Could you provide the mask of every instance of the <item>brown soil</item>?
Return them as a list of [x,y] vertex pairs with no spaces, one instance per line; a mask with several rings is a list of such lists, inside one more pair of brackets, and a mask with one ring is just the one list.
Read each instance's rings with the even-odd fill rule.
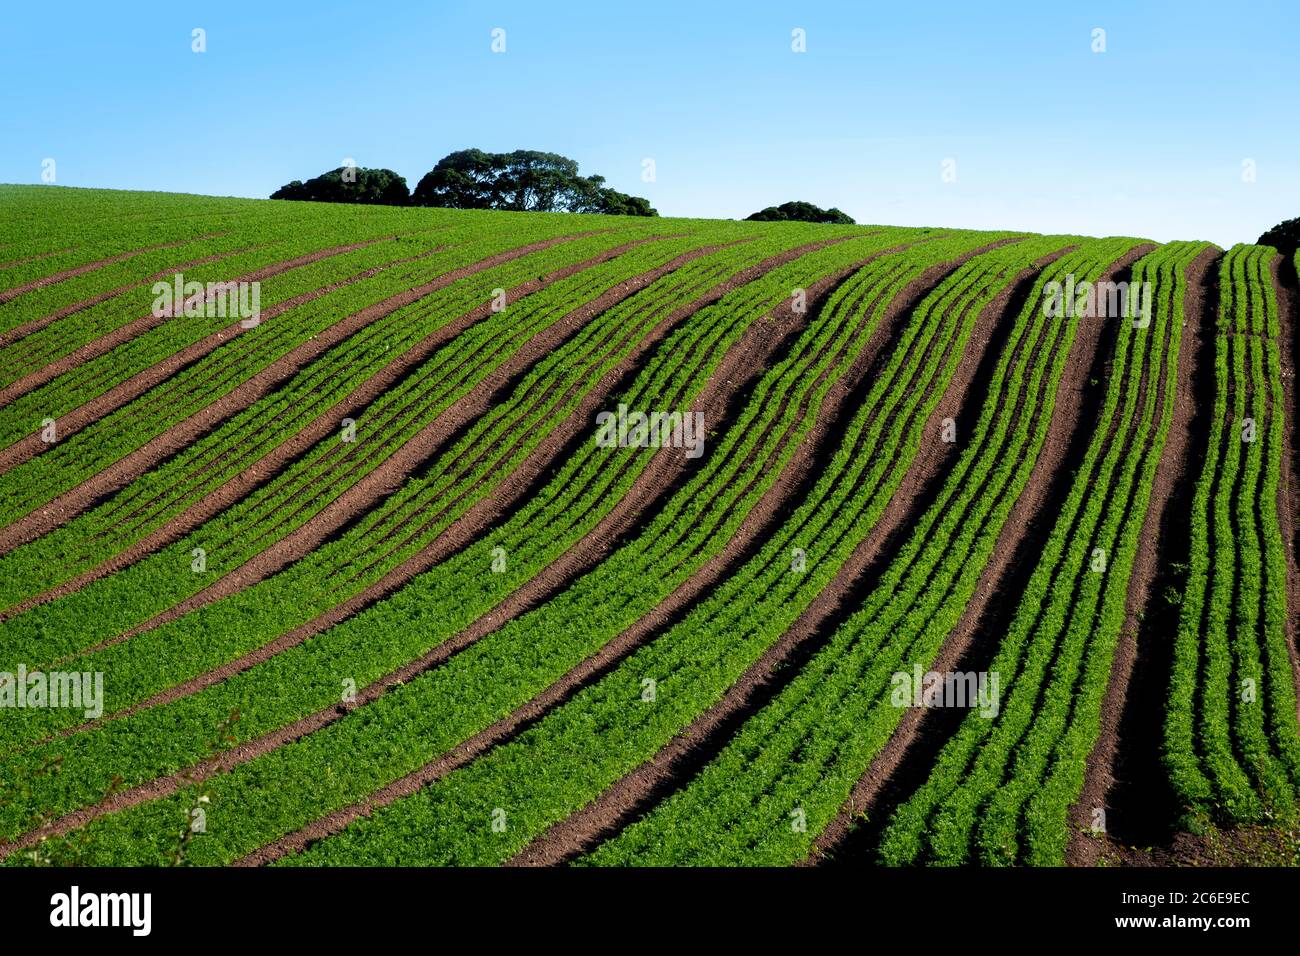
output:
[[[1077,837],[1072,841],[1069,860],[1076,865],[1177,866],[1300,866],[1300,831],[1282,826],[1240,827],[1225,831],[1210,828],[1203,835],[1183,831],[1169,835],[1171,815],[1161,820],[1166,829],[1131,832],[1112,828],[1104,840]],[[1295,373],[1297,362],[1295,330],[1300,307],[1294,264],[1280,257],[1270,263],[1279,307],[1280,331],[1279,343],[1286,422],[1279,488],[1278,508],[1287,554],[1288,644],[1294,670],[1296,666],[1296,635],[1300,620],[1294,609],[1300,606],[1300,576],[1297,572],[1297,543],[1300,539],[1294,515],[1300,514],[1300,490],[1292,485],[1291,476],[1296,474],[1298,452]],[[1217,297],[1207,293],[1201,307],[1205,310],[1203,325],[1212,335]],[[1206,370],[1208,394],[1198,397],[1201,414],[1213,404],[1212,369]],[[1115,803],[1129,799],[1121,777],[1114,790],[1124,795],[1108,794],[1105,801]],[[1132,785],[1133,794],[1147,800],[1151,794]],[[1179,509],[1174,508],[1171,524],[1179,519]],[[1199,461],[1195,451],[1188,458],[1189,464]],[[1132,699],[1141,700],[1138,690],[1133,689]],[[1151,732],[1159,733],[1159,723],[1151,726]],[[1171,427],[1170,444],[1175,437]]]
[[[596,801],[547,830],[512,859],[511,865],[558,865],[586,851],[636,817],[720,750],[734,729],[768,697],[777,674],[783,672],[806,644],[823,632],[822,624],[840,607],[852,581],[865,572],[912,511],[912,505],[925,482],[921,473],[937,469],[945,455],[923,449],[874,529],[855,550],[844,567],[775,645],[768,649],[721,698],[648,761],[607,789]],[[891,304],[869,343],[842,379],[830,390],[818,421],[787,468],[751,514],[726,550],[687,581],[656,610],[616,640],[626,648],[606,647],[600,655],[616,649],[620,659],[655,634],[737,563],[759,532],[785,516],[801,475],[809,473],[814,456],[835,449],[828,433],[842,417],[852,412],[859,388],[875,379],[880,358],[885,357],[917,306],[934,287],[972,257],[1013,239],[989,245],[930,269],[905,287]],[[982,349],[990,310],[984,310],[972,335],[972,351],[964,358],[928,427],[955,411],[979,361],[968,356]]]
[[[333,813],[254,852],[240,862],[245,865],[263,865],[333,833],[376,808],[413,793],[516,734],[604,672],[634,648],[653,628],[646,618],[622,634],[515,711],[445,754],[357,803]],[[644,514],[666,495],[689,465],[679,449],[664,448],[657,452],[649,466],[618,505],[597,527],[544,571],[465,632],[399,672],[403,681],[437,664],[542,601],[602,559]],[[809,321],[818,304],[840,280],[861,266],[861,262],[807,287],[808,311],[800,317],[784,303],[772,313],[772,320],[756,322],[726,356],[692,408],[704,412],[706,422],[728,418],[721,410],[773,357]],[[741,536],[749,524],[762,520],[752,513],[742,525]],[[727,550],[739,549],[734,538]],[[755,509],[755,513],[767,503],[766,498]]]
[[1216,273],[1222,251],[1210,247],[1188,267],[1174,415],[1157,470],[1127,590],[1127,615],[1112,665],[1111,677],[1102,707],[1100,736],[1088,760],[1083,790],[1069,814],[1073,830],[1066,860],[1072,865],[1096,865],[1103,843],[1085,833],[1091,830],[1092,808],[1107,807],[1107,828],[1112,837],[1129,842],[1149,843],[1172,823],[1176,808],[1163,771],[1160,748],[1167,677],[1172,661],[1172,643],[1178,627],[1177,607],[1164,600],[1164,587],[1174,586],[1172,564],[1187,561],[1190,545],[1187,514],[1208,437],[1204,414],[1213,404],[1212,358],[1204,344],[1212,337],[1217,306]]
[[[1279,310],[1279,347],[1284,404],[1283,448],[1278,496],[1278,512],[1287,558],[1287,631],[1294,678],[1300,692],[1300,478],[1300,422],[1297,403],[1297,369],[1300,362],[1300,340],[1297,335],[1300,324],[1300,291],[1294,258],[1278,255],[1271,264]],[[1297,695],[1297,719],[1300,720],[1300,693]]]
[[1163,845],[1139,847],[1110,841],[1097,865],[1114,865],[1144,867],[1300,867],[1300,831],[1293,826],[1247,826],[1225,831],[1213,829],[1202,835],[1180,832]]
[[[930,669],[941,671],[980,669],[959,666],[973,651],[993,644],[1006,616],[1014,610],[1017,572],[1032,567],[1052,524],[1040,518],[1061,494],[1069,477],[1069,463],[1079,460],[1090,430],[1083,414],[1089,392],[1088,378],[1098,365],[1102,337],[1081,331],[1074,338],[1057,391],[1054,410],[1045,441],[1025,487],[1001,530],[990,561],[981,573],[974,594]],[[889,741],[855,785],[844,808],[815,841],[810,864],[838,854],[855,857],[867,852],[868,837],[854,835],[854,822],[873,811],[873,829],[885,821],[882,806],[903,797],[906,787],[919,782],[945,737],[935,724],[944,717],[951,722],[953,712],[939,709],[908,709]],[[1155,246],[1146,243],[1135,248],[1112,265],[1105,278],[1114,279]]]
[[[542,601],[605,556],[641,515],[649,512],[689,465],[683,450],[667,447],[658,450],[647,468],[610,513],[577,544],[467,630],[360,690],[354,704],[328,707],[287,726],[241,744],[185,770],[114,793],[96,805],[75,811],[0,847],[0,860],[49,836],[65,834],[102,815],[162,797],[282,747],[340,719],[351,710],[376,700],[390,689],[434,667]],[[798,331],[804,317],[792,315],[787,303],[773,313],[772,320],[754,322],[725,355],[690,410],[704,412],[707,421],[723,420],[727,397],[760,371],[785,340]],[[324,834],[327,820],[341,825],[370,809],[383,794],[390,794],[387,803],[401,795],[398,789],[405,782],[412,792],[428,782],[421,776],[432,764],[400,780],[360,804],[313,823],[304,832]],[[496,741],[486,739],[493,727],[453,750],[470,758]],[[273,847],[292,845],[293,834],[253,854],[263,862],[278,855]],[[480,737],[484,739],[479,749],[468,749]],[[513,714],[502,722],[514,727]]]
[[[0,263],[0,270],[5,270],[55,256],[74,251],[77,247],[69,247],[64,249],[47,252],[31,256],[21,259]],[[0,248],[10,248],[9,244]]]
[[[174,701],[225,680],[303,642],[390,595],[418,575],[455,554],[504,517],[520,501],[524,499],[548,473],[563,452],[643,360],[682,320],[720,299],[726,293],[757,278],[776,267],[827,243],[821,242],[798,247],[743,270],[700,297],[667,315],[625,360],[605,375],[574,411],[495,489],[493,495],[475,505],[427,546],[360,593],[323,614],[243,656],[185,682],[172,687],[132,707],[101,719],[110,720]],[[89,722],[66,732],[70,734],[94,725]]]
[[[0,555],[57,527],[219,426],[223,421],[252,405],[330,347],[366,325],[464,277],[540,249],[578,237],[570,236],[547,240],[504,252],[445,274],[429,282],[356,312],[308,342],[304,343],[204,409],[176,425],[78,486],[0,531]],[[434,333],[440,345],[474,322],[482,307]],[[91,414],[99,417],[90,402]]]
[[5,347],[64,318],[80,312],[109,299],[145,285],[155,282],[177,272],[218,261],[239,254],[252,251],[256,246],[206,256],[178,264],[147,277],[141,281],[122,286],[63,307],[50,314],[4,332],[0,334],[0,349]]
[[[179,371],[204,357],[245,330],[239,321],[190,345],[120,383],[96,398],[58,417],[60,438],[64,439],[117,410],[142,395]],[[377,266],[335,283],[291,298],[268,308],[261,315],[261,321],[267,321],[339,289],[371,277],[390,268],[433,255],[437,249]],[[35,433],[0,451],[0,475],[51,447]]]
[[[0,408],[73,369],[160,325],[188,306],[206,302],[210,295],[205,291],[174,305],[170,315],[156,316],[151,313],[117,328],[36,371],[24,376],[0,389]],[[346,253],[383,241],[390,241],[397,237],[385,237],[323,249],[309,254],[263,267],[228,281],[235,282],[255,282],[330,257]],[[241,327],[236,323],[231,329],[237,330]],[[235,334],[234,330],[226,330],[226,334]]]
[[[311,552],[356,518],[399,489],[403,481],[430,456],[443,446],[447,438],[486,412],[505,384],[562,344],[596,314],[609,309],[690,260],[715,250],[703,247],[684,254],[662,266],[623,282],[569,313],[529,339],[511,358],[494,368],[476,387],[399,447],[395,453],[293,531],[205,589],[94,649],[120,642],[260,582]],[[488,303],[468,315],[478,320],[490,313]],[[449,326],[440,331],[450,338]]]
[[[73,268],[8,289],[0,291],[0,306],[25,293],[76,277],[106,266],[129,259],[147,252],[174,247],[217,237],[225,234],[213,234],[188,238],[183,240],[150,246],[122,253]],[[53,254],[46,254],[32,259],[39,259]]]

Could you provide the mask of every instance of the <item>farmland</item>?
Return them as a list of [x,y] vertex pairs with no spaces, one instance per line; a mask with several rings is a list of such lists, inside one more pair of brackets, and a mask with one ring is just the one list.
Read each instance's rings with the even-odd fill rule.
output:
[[[946,229],[339,205],[0,185],[0,861],[5,865],[670,865],[1072,865],[1203,862],[1216,834],[1294,829],[1300,797],[1295,338],[1300,309],[1295,266],[1273,247]],[[621,415],[620,441],[599,440],[601,416]]]

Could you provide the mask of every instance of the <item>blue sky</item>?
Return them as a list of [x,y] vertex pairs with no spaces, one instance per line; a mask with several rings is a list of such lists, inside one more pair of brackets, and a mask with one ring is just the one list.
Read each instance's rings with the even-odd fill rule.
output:
[[[307,179],[344,161],[396,169],[412,186],[441,156],[457,148],[537,148],[563,153],[624,191],[647,196],[663,215],[742,217],[761,207],[797,198],[840,207],[860,221],[1247,242],[1300,208],[1300,3],[1161,3],[709,2],[289,2],[231,3],[7,4],[0,29],[0,182],[39,183],[43,158],[55,158],[58,184],[263,197],[290,179]],[[191,52],[191,30],[206,30],[207,52]],[[492,53],[492,29],[505,29],[506,52]],[[805,30],[807,52],[792,52],[791,31]],[[1093,53],[1093,29],[1105,29],[1106,52]],[[645,158],[655,160],[655,182],[641,180]],[[956,181],[941,177],[946,159],[955,160]],[[1245,160],[1254,161],[1255,182],[1242,182]]]

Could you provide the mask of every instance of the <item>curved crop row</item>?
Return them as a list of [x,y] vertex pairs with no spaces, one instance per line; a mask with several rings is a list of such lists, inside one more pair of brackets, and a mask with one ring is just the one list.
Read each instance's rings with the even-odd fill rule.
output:
[[1226,254],[1222,267],[1220,314],[1214,345],[1215,402],[1209,452],[1195,488],[1191,519],[1192,550],[1176,642],[1164,741],[1165,759],[1174,789],[1189,809],[1227,823],[1254,822],[1293,814],[1295,789],[1300,782],[1300,747],[1295,718],[1295,693],[1286,637],[1287,604],[1286,561],[1277,508],[1284,426],[1277,307],[1268,265],[1277,253],[1270,247],[1236,246]]
[[[224,714],[231,701],[242,701],[239,734],[260,735],[338,698],[338,674],[345,673],[365,689],[397,666],[451,638],[544,568],[593,527],[624,495],[654,455],[647,449],[630,449],[622,456],[584,443],[579,453],[567,460],[557,476],[491,537],[506,544],[511,557],[503,574],[490,572],[491,557],[479,549],[463,553],[416,579],[396,595],[304,644],[222,684],[171,705],[112,722],[66,741],[67,760],[80,767],[83,751],[89,787],[83,786],[81,774],[62,775],[84,799],[102,783],[104,771],[124,769],[107,757],[114,752],[157,773],[198,757],[213,713]],[[881,249],[888,239],[847,241],[806,256],[732,292],[672,334],[624,398],[630,404],[662,403],[684,410],[750,324],[808,279]],[[140,727],[169,727],[154,747],[141,746]],[[267,629],[227,635],[215,628],[211,633],[245,643],[265,639]],[[360,713],[391,709],[386,697]],[[273,604],[251,597],[246,606],[266,610]],[[210,615],[221,614],[225,601],[205,610]],[[170,732],[179,726],[194,727],[191,735]],[[426,608],[440,606],[439,616],[430,620]],[[274,578],[259,588],[263,593],[279,584]],[[337,545],[345,545],[357,535],[351,532]]]
[[1204,247],[1190,243],[1173,243],[1142,259],[1134,269],[1134,283],[1153,283],[1160,303],[1146,324],[1123,316],[1100,320],[1118,322],[1116,354],[1103,403],[1101,419],[1008,630],[987,673],[998,678],[1002,697],[993,717],[972,712],[944,748],[928,780],[897,812],[882,841],[882,857],[891,864],[915,859],[924,841],[929,862],[956,863],[967,860],[973,838],[984,863],[1006,863],[1022,859],[1039,864],[1061,861],[1068,837],[1067,812],[1083,783],[1084,762],[1099,731],[1100,708],[1124,617],[1128,582],[1156,468],[1172,416],[1182,324],[1182,296],[1186,267]]
[[[213,582],[215,576],[233,569],[320,510],[393,454],[412,434],[427,425],[537,332],[600,290],[654,266],[697,244],[694,238],[642,246],[606,264],[584,270],[485,319],[456,337],[371,407],[357,413],[356,441],[344,441],[334,429],[288,470],[238,503],[235,510],[196,531],[186,554],[201,546],[210,558],[205,574],[191,573],[188,560],[177,562],[174,555],[159,558],[173,569],[167,579],[177,587],[167,589],[158,578],[143,588],[140,583],[146,570],[105,583],[100,590],[116,591],[112,616],[98,618],[93,629],[80,624],[71,635],[49,628],[49,612],[37,614],[44,659],[111,639],[123,621],[134,627]],[[377,337],[369,352],[371,365],[353,359],[351,375],[338,368],[323,371],[340,379],[336,384],[346,395],[348,384],[388,358],[382,345],[396,345],[399,351],[429,327],[407,320],[371,323],[363,334]],[[291,389],[279,401],[311,421],[341,392]],[[435,328],[486,294],[471,281],[438,307]],[[274,420],[263,403],[256,415],[241,418],[252,426]],[[18,643],[12,652],[36,654],[36,647]],[[226,475],[237,474],[242,465],[237,461],[224,468]],[[225,427],[218,432],[229,443],[233,429]],[[497,281],[492,274],[479,278],[477,283]],[[354,353],[343,343],[343,359]],[[110,511],[105,521],[122,520]],[[313,403],[303,410],[303,398]]]
[[[454,693],[458,698],[467,693],[472,695],[453,707],[420,708],[422,724],[431,720],[453,734],[462,729],[472,733],[484,717],[504,705],[506,711],[531,695],[537,679],[544,680],[549,670],[532,668],[519,675],[525,683],[507,682],[492,690],[483,686],[484,666],[490,663],[501,677],[499,654],[504,650],[515,663],[505,674],[546,650],[533,639],[518,636],[519,627],[507,626],[451,658],[447,664],[399,687],[297,743],[278,749],[209,783],[221,787],[245,786],[262,778],[261,766],[302,758],[320,748],[338,746],[341,726],[345,737],[359,732],[368,737],[395,719],[407,723],[418,700],[412,693],[437,688]],[[708,310],[708,320],[700,330],[708,334],[699,344],[706,348],[706,369],[717,364],[750,324],[788,296],[792,288],[806,288],[820,276],[844,270],[846,266],[881,249],[889,240],[848,240],[808,254],[738,291],[750,304],[743,312],[736,309],[730,295]],[[297,793],[298,799],[286,806],[275,796],[272,809],[291,812],[303,823],[332,808],[320,801],[341,799],[350,791],[360,796],[386,781],[380,774],[400,775],[402,763],[422,763],[428,742],[413,734],[404,736],[400,752],[391,752],[386,759],[370,761],[336,782],[346,790],[320,788],[315,794]],[[574,482],[571,465],[541,494],[529,502],[528,510],[546,510],[547,500],[557,503],[559,513],[581,520],[582,516],[573,510],[575,492],[582,494],[585,483],[604,480],[626,481],[625,460],[656,457],[647,449],[616,450],[597,448],[587,441],[577,461],[584,466],[578,474],[588,474],[586,481]],[[429,605],[426,582],[444,587],[465,577],[464,569],[455,579],[445,575],[425,575],[370,612],[366,612],[325,633],[322,638],[383,626],[392,634],[392,614],[410,610],[418,614],[436,605],[444,615],[456,606],[451,604]],[[756,433],[744,427],[746,412],[726,433],[720,455],[711,448],[702,470],[692,479],[691,487],[743,466],[761,474],[764,459],[726,453],[733,447],[743,451],[771,432],[769,428]],[[708,500],[720,515],[736,523],[747,509],[738,502],[756,500],[762,489],[739,484]],[[136,808],[90,823],[89,831],[99,827],[132,826],[156,813],[168,814],[172,799],[185,799],[184,793],[172,798]],[[222,839],[247,841],[276,823],[276,813],[257,823],[246,813],[239,833],[225,832]],[[474,581],[489,592],[501,587],[491,580],[510,576],[490,571],[490,557],[480,552],[472,556],[478,568]],[[530,576],[531,548],[524,544],[509,563],[516,576]],[[430,621],[435,634],[417,636],[423,640],[451,637],[458,628],[445,629],[442,620]],[[681,401],[689,401],[690,393],[700,385],[698,371],[682,383]],[[338,671],[325,670],[325,689],[337,701]],[[751,417],[770,404],[759,394],[745,406]],[[533,537],[547,529],[525,522],[519,530]],[[663,535],[647,532],[638,539],[644,546],[663,539]],[[673,500],[678,506],[699,500],[681,492]],[[555,659],[552,648],[551,668],[567,669],[565,658]],[[721,547],[715,536],[703,535],[706,546]],[[354,653],[375,656],[375,646],[358,648]],[[816,339],[811,329],[798,340],[805,345]],[[661,353],[668,362],[678,359],[675,350]],[[545,566],[557,555],[538,554]],[[357,752],[355,744],[343,743],[343,752]],[[672,521],[661,513],[651,525]],[[310,641],[304,649],[323,646],[321,641]],[[218,841],[211,841],[210,850],[220,852]],[[542,567],[531,566],[531,574],[536,574]],[[677,409],[687,410],[690,405],[678,404]],[[246,808],[253,804],[240,798]]]
[[[916,390],[901,385],[907,375],[924,372],[912,347],[919,329],[906,322],[895,356],[845,426],[836,456],[791,518],[761,540],[759,550],[668,629],[514,740],[414,795],[379,809],[307,855],[313,863],[357,854],[357,860],[397,859],[404,863],[501,861],[548,825],[572,812],[653,753],[713,702],[800,610],[873,524],[917,452],[925,411],[939,396],[918,383]],[[671,539],[642,558],[635,552],[616,554],[574,587],[518,624],[532,629],[536,640],[562,646],[561,633],[597,631],[585,640],[590,652],[631,625],[671,591],[690,567]],[[855,336],[868,332],[905,286],[938,261],[972,250],[958,241],[946,248],[918,247],[903,273],[879,277]],[[850,353],[840,353],[830,377],[808,384],[810,408],[816,408],[829,388],[855,364]],[[682,517],[671,538],[690,543],[699,519]],[[495,807],[509,815],[507,832],[494,833],[490,825]],[[686,505],[706,511],[713,486],[705,486]],[[436,818],[443,822],[409,843],[405,836]],[[805,546],[806,565],[800,565],[792,547]],[[809,377],[795,366],[783,370],[801,380]]]
[[[515,244],[515,239],[487,241],[420,258],[413,271],[385,272],[344,287],[301,308],[275,316],[238,335],[149,392],[52,446],[43,454],[0,477],[0,520],[9,522],[49,500],[227,394],[293,350],[307,345],[348,316],[456,267],[501,252]],[[211,320],[178,319],[169,325],[195,325],[181,342],[170,332],[154,340],[147,335],[78,370],[85,383],[84,389],[66,389],[62,380],[23,398],[3,416],[18,429],[25,414],[37,425],[43,416],[57,418],[206,334]],[[508,288],[527,278],[620,244],[618,237],[605,237],[561,244],[454,283],[422,303],[425,310],[439,305],[454,315],[473,307],[468,302],[490,298],[494,284]],[[384,329],[403,328],[421,309],[398,310],[381,323],[372,323],[357,336],[349,336],[353,349],[372,345]],[[321,288],[323,277],[307,276],[299,288],[288,287],[286,299]],[[112,370],[107,378],[93,375],[91,365]]]
[[[1024,450],[1036,432],[1039,440],[1047,417],[1034,397],[1042,390],[1051,395],[1055,380],[1027,380],[1026,373],[1069,345],[1051,338],[1055,330],[1040,320],[1037,301],[1031,301],[1017,316],[991,381],[976,428],[943,488],[867,600],[866,607],[843,624],[791,685],[742,726],[735,739],[690,784],[593,854],[591,862],[602,864],[736,863],[787,864],[802,858],[896,723],[902,711],[888,705],[891,674],[935,650],[969,597],[1016,491],[1008,489],[1028,468],[980,475],[981,462],[1031,462],[1036,452]],[[963,351],[977,315],[1023,269],[1061,246],[1060,239],[1032,241],[968,263],[968,273],[990,260],[970,286],[957,285],[956,275],[929,300],[921,318],[930,323],[942,321],[958,327],[946,361],[951,362]],[[1095,248],[1063,257],[1058,269],[1066,270],[1101,261]],[[1038,429],[1028,427],[1036,413]],[[1017,423],[1017,404],[1024,408]]]

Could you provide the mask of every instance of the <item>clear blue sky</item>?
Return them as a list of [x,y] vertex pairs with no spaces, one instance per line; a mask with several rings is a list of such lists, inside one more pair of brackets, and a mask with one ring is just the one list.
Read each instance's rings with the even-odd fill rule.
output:
[[[8,3],[0,26],[0,182],[39,183],[43,158],[56,159],[58,184],[263,197],[290,179],[306,179],[352,158],[361,165],[390,167],[414,183],[442,156],[455,148],[535,148],[565,153],[624,191],[649,197],[664,215],[738,217],[793,197],[842,208],[860,221],[1247,242],[1300,207],[1300,4],[1289,2],[1008,3],[878,2],[449,2],[232,2]],[[206,29],[207,52],[190,51],[194,27]],[[790,50],[794,28],[806,30],[807,53]],[[1092,30],[1106,29],[1106,53],[1092,53]],[[506,30],[506,53],[490,51],[495,27]],[[642,182],[642,159],[656,160],[656,182]],[[941,182],[941,162],[956,160],[956,182]],[[1256,182],[1241,181],[1245,159],[1255,162]]]

